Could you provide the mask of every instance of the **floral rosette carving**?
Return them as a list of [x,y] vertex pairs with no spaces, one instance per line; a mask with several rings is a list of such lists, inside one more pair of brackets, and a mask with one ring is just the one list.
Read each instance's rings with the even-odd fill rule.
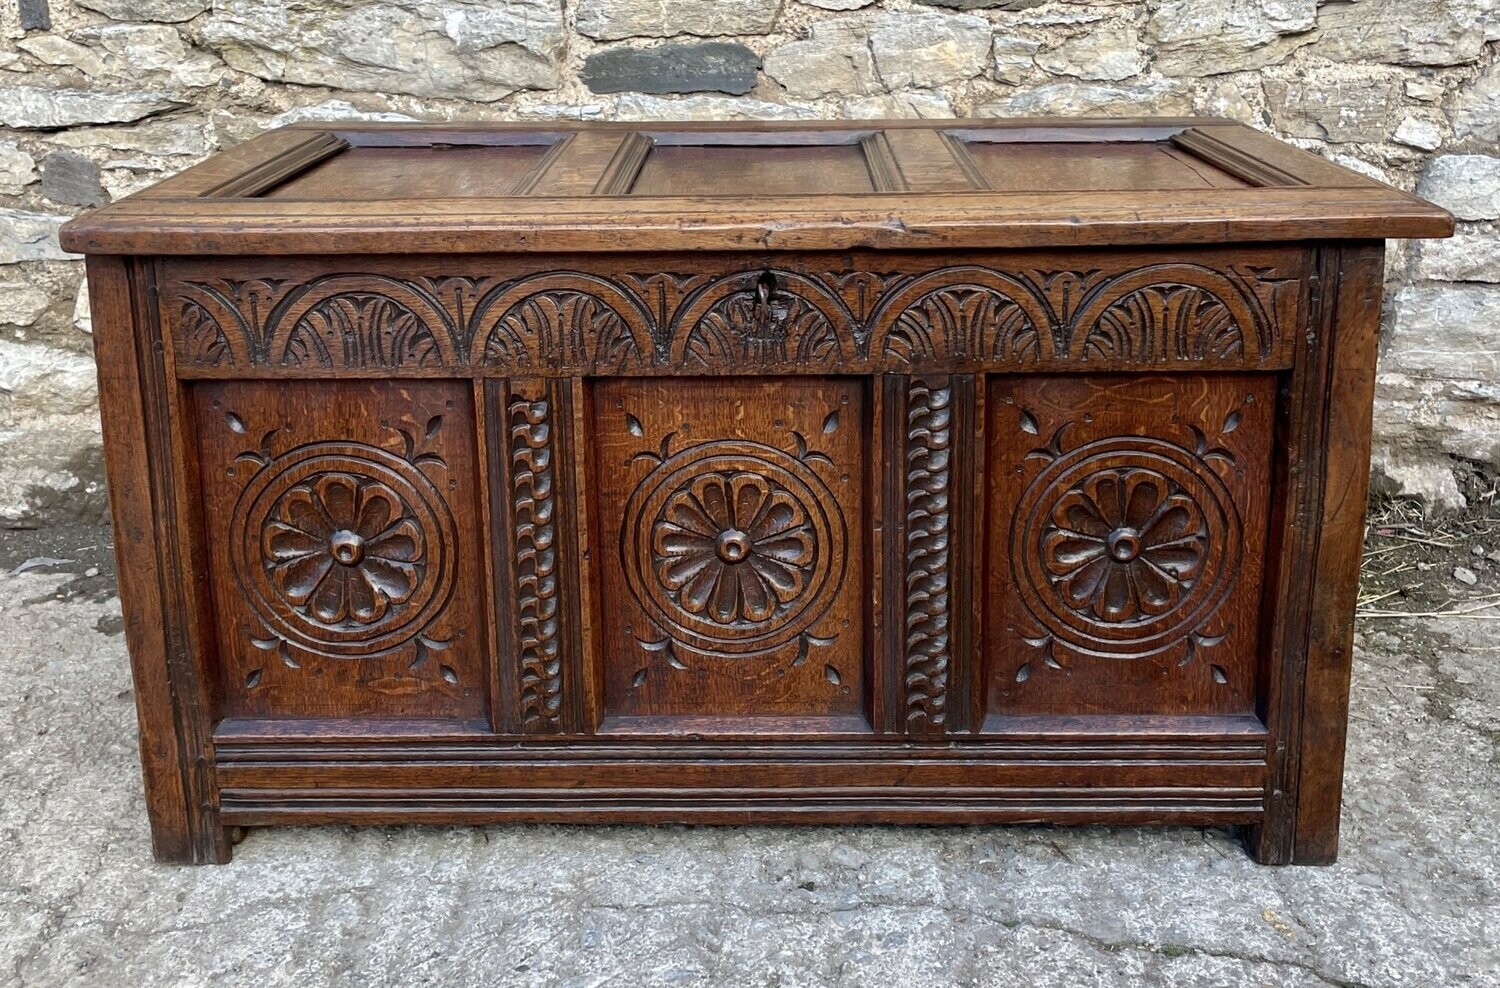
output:
[[1176,607],[1202,570],[1206,529],[1201,508],[1182,489],[1157,472],[1136,468],[1125,468],[1096,474],[1062,496],[1054,506],[1042,548],[1045,567],[1065,604],[1076,611],[1088,612],[1101,621],[1124,622],[1165,613]]
[[833,496],[816,472],[798,456],[757,442],[721,440],[690,447],[660,460],[627,499],[621,533],[621,549],[627,585],[655,627],[637,636],[643,641],[671,640],[673,646],[712,656],[767,656],[810,635],[837,595],[846,565],[847,532]]
[[1242,525],[1228,488],[1197,452],[1169,442],[1145,437],[1112,437],[1064,451],[1055,446],[1034,453],[1050,460],[1024,491],[1012,523],[1013,568],[1016,588],[1031,618],[1025,635],[1084,654],[1122,658],[1145,657],[1181,647],[1198,634],[1230,592],[1243,550]]
[[670,496],[653,530],[653,546],[658,556],[655,570],[660,581],[684,610],[725,625],[765,622],[804,592],[816,552],[815,537],[805,507],[788,492],[756,474],[741,472],[701,476]]
[[396,492],[384,483],[342,473],[331,473],[293,487],[279,499],[262,533],[262,549],[273,585],[290,605],[331,626],[349,623],[368,625],[383,619],[392,606],[409,601],[424,570],[425,537]]
[[265,461],[237,500],[230,547],[233,566],[247,600],[272,638],[317,655],[354,657],[378,654],[409,644],[445,608],[455,580],[451,547],[457,538],[452,514],[431,481],[411,461],[376,447],[342,443],[314,443]]

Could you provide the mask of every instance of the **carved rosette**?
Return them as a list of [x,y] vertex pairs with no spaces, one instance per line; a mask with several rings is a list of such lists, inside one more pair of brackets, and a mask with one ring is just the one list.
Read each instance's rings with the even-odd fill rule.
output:
[[764,654],[796,640],[814,626],[825,613],[844,577],[846,534],[843,518],[824,509],[835,500],[821,478],[798,457],[762,443],[726,440],[700,444],[664,459],[636,488],[626,505],[621,549],[627,582],[643,609],[674,642],[705,655],[734,657]]
[[951,664],[950,509],[952,414],[953,387],[946,380],[937,385],[916,379],[909,385],[905,442],[905,584],[906,596],[904,668],[906,721],[910,730],[940,729],[946,720],[946,703]]
[[393,608],[407,602],[426,573],[426,538],[400,497],[388,484],[351,473],[329,472],[290,487],[276,502],[261,533],[262,554],[269,568],[270,582],[281,600],[330,627],[350,623],[367,626],[380,622]]
[[805,506],[784,488],[755,473],[738,471],[699,476],[670,496],[653,526],[654,573],[671,600],[690,615],[705,616],[722,625],[764,623],[795,603],[807,587],[807,578],[817,555],[817,542]]
[[455,524],[438,491],[422,472],[406,460],[373,446],[316,442],[269,460],[248,484],[235,505],[230,549],[236,574],[248,602],[268,629],[285,643],[328,657],[356,657],[386,653],[409,642],[442,610],[452,590]]
[[1242,551],[1241,523],[1229,493],[1219,476],[1193,451],[1164,440],[1140,437],[1120,437],[1084,444],[1069,452],[1059,452],[1028,487],[1018,506],[1012,531],[1014,580],[1028,612],[1054,642],[1084,655],[1137,659],[1180,646],[1216,611],[1229,593]]
[[1201,575],[1206,550],[1207,528],[1199,503],[1172,480],[1157,471],[1139,467],[1119,467],[1092,474],[1057,500],[1048,518],[1042,545],[1042,561],[1063,604],[1073,611],[1099,621],[1120,624],[1168,612],[1177,606]]
[[523,726],[529,733],[558,730],[562,699],[562,671],[558,601],[556,506],[554,459],[551,428],[552,405],[543,393],[533,397],[513,392],[508,402],[509,446],[511,464],[512,544],[515,572],[515,616],[518,632],[520,675],[519,705]]

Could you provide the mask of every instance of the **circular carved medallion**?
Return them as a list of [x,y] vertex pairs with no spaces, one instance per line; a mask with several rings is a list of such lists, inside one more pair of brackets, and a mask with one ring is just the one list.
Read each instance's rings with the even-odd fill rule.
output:
[[322,442],[300,448],[272,461],[251,480],[236,505],[231,548],[236,573],[252,607],[273,632],[292,643],[322,654],[357,656],[387,651],[413,638],[445,604],[454,582],[450,556],[455,524],[434,485],[406,460],[371,446]]
[[706,653],[755,654],[786,644],[812,627],[827,609],[843,580],[846,530],[831,493],[815,472],[800,460],[776,448],[752,442],[724,441],[701,444],[667,459],[646,476],[627,502],[621,544],[624,568],[631,590],[648,614],[677,641]]
[[1012,530],[1012,563],[1018,592],[1032,616],[1060,642],[1082,652],[1118,657],[1143,657],[1173,646],[1206,619],[1226,598],[1241,555],[1241,525],[1228,490],[1216,474],[1186,448],[1152,438],[1124,437],[1089,443],[1058,457],[1035,478],[1022,497]]

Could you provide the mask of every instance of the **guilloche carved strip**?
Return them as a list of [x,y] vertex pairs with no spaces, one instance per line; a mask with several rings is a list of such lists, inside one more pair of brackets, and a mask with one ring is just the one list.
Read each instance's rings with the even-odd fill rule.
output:
[[553,406],[543,384],[514,382],[507,403],[511,473],[513,563],[516,575],[514,608],[520,669],[519,710],[523,730],[528,733],[556,733],[560,728],[562,697],[562,666],[558,592],[557,499],[556,468],[553,441]]
[[908,391],[905,443],[905,654],[904,661],[905,715],[908,731],[914,734],[940,734],[947,719],[949,677],[952,663],[952,606],[950,566],[953,390],[949,379],[912,379]]

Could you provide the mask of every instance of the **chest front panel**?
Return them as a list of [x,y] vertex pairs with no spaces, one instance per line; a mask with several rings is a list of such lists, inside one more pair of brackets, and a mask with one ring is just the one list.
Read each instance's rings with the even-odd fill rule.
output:
[[1055,717],[1255,716],[1265,679],[1260,592],[1272,505],[1273,419],[1306,303],[1303,252],[1266,250],[965,255],[804,254],[623,259],[570,271],[559,258],[162,264],[161,308],[178,374],[193,396],[226,715],[255,719],[436,718],[526,736],[984,736]]

